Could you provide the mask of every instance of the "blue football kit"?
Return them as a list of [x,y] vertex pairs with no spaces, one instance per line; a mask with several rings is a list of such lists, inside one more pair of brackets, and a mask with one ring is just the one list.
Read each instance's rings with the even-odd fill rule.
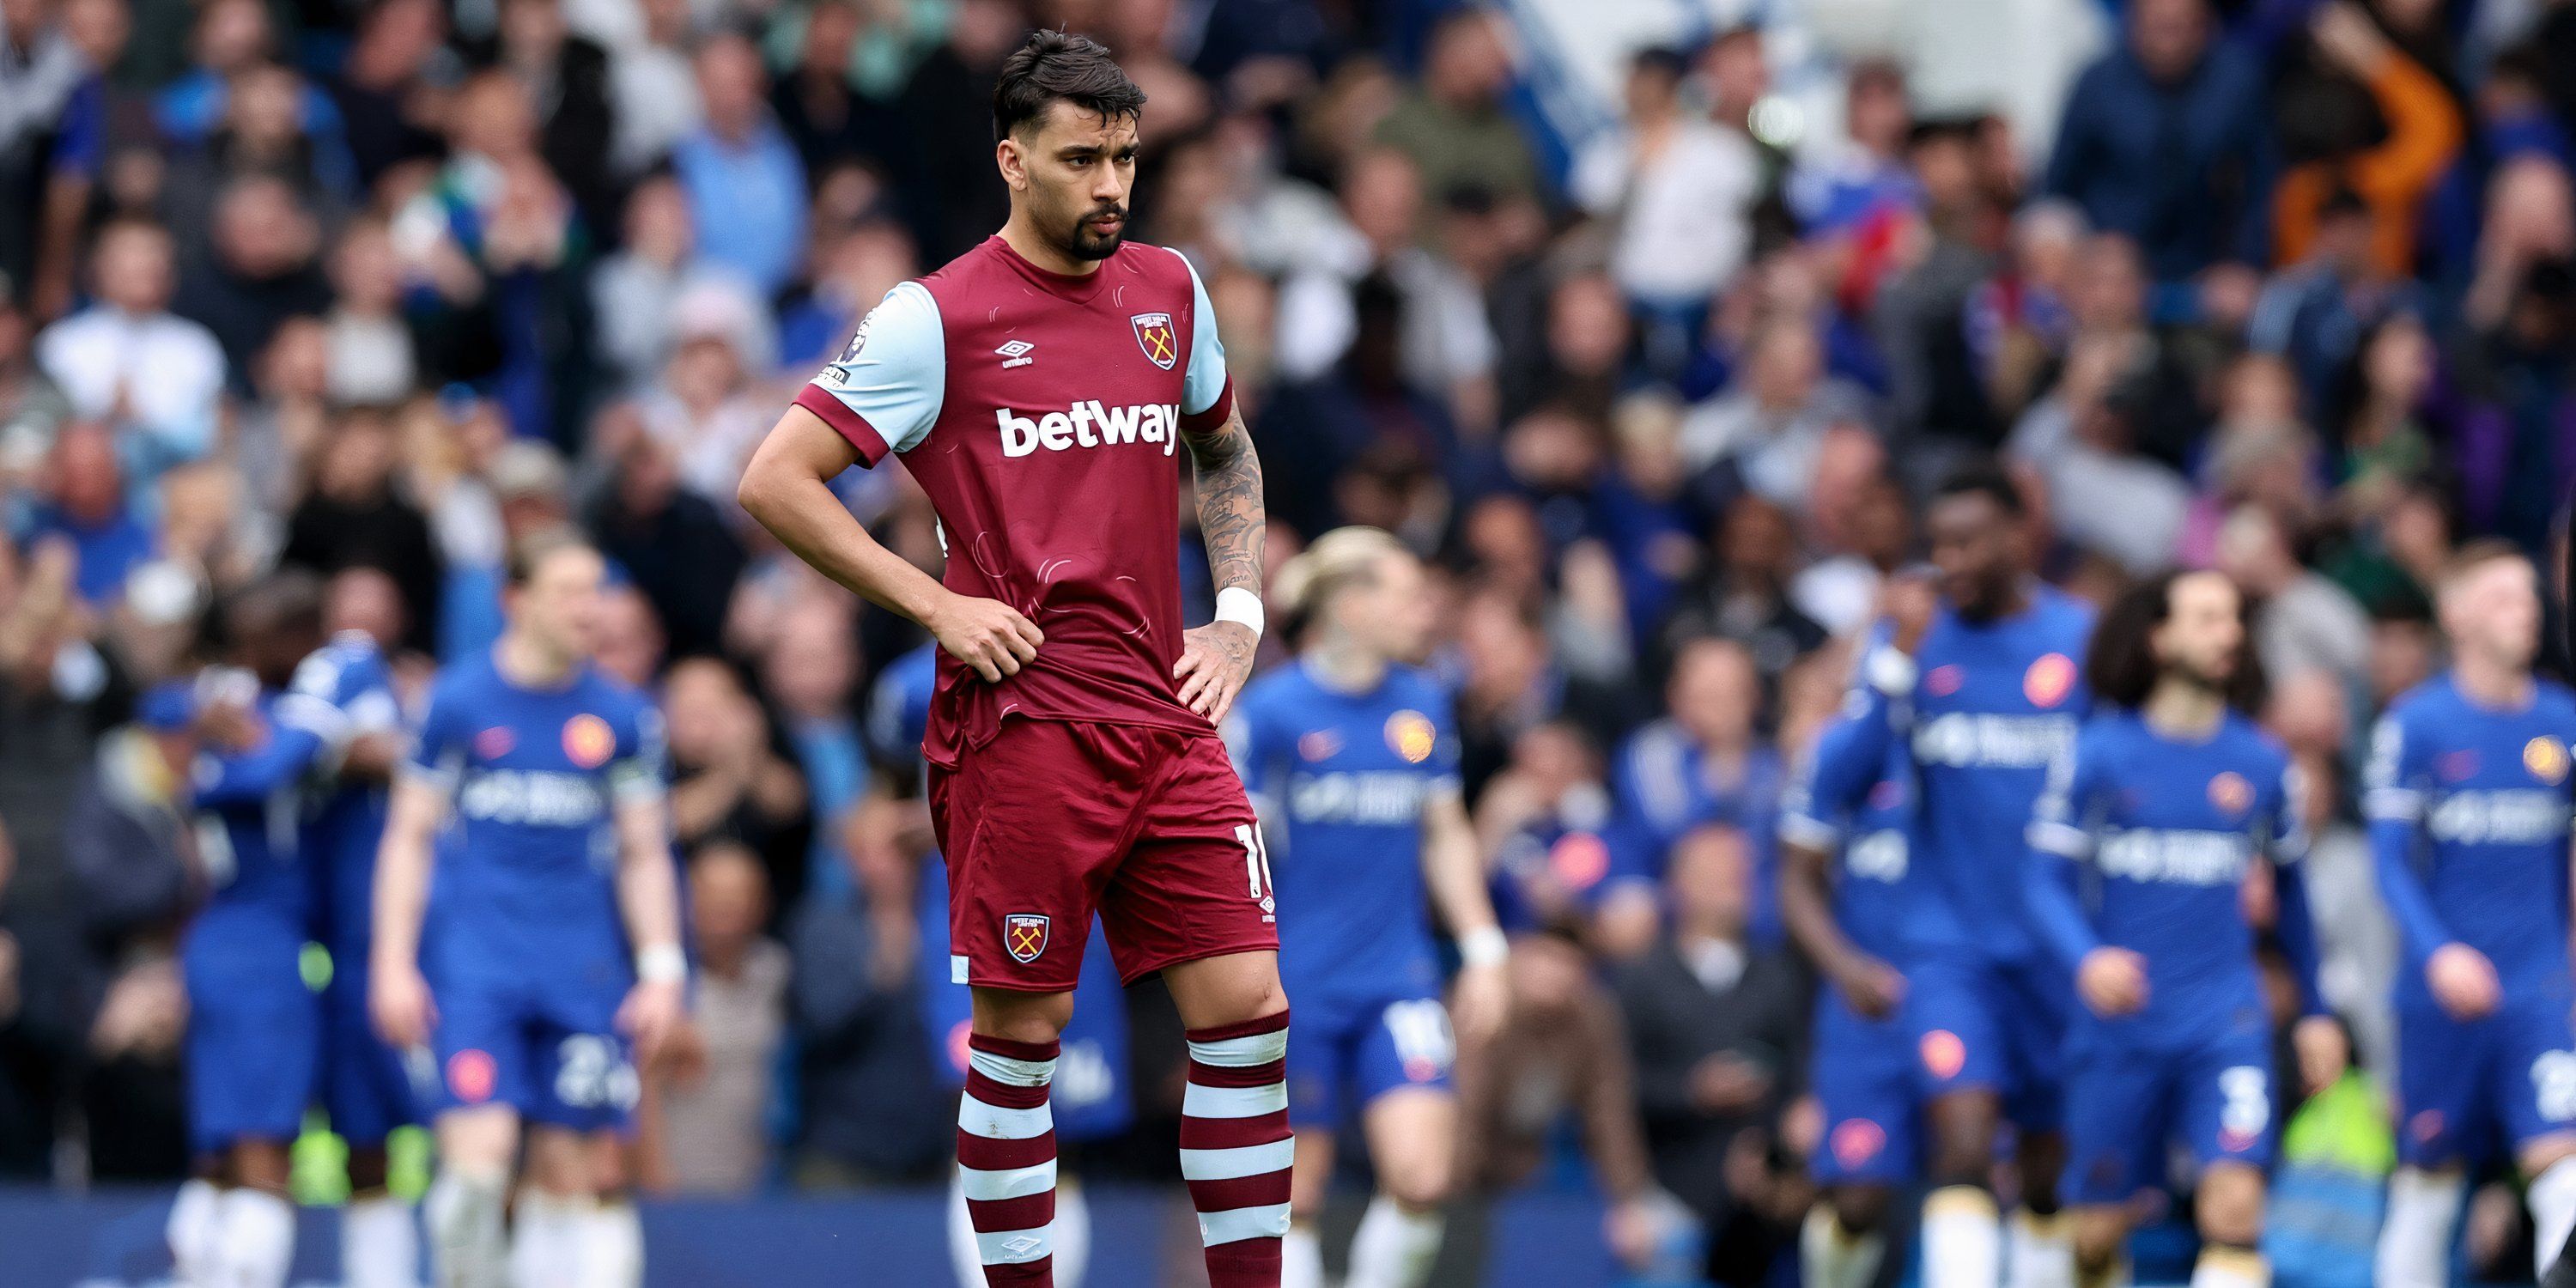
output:
[[[2576,1040],[2571,1040],[2569,955],[2570,741],[2576,738],[2576,695],[2550,681],[2536,681],[2528,701],[2510,710],[2481,705],[2446,673],[2393,702],[2374,732],[2364,803],[2382,894],[2399,931],[2403,954],[2394,991],[2399,1043],[2399,1154],[2408,1164],[2435,1169],[2576,1128]],[[2424,974],[2433,951],[2454,941],[2476,949],[2492,962],[2503,989],[2500,1009],[2475,1021],[2457,1021],[2434,1000]]]
[[[1873,735],[1860,718],[1845,716],[1827,724],[1791,780],[1783,800],[1779,828],[1780,841],[1837,856],[1833,903],[1837,925],[1854,947],[1903,971],[1907,957],[1902,925],[1913,893],[1908,887],[1916,812],[1913,768],[1901,744]],[[1809,1080],[1824,1116],[1823,1148],[1810,1165],[1819,1184],[1902,1183],[1915,1176],[1921,1150],[1919,1107],[1925,1091],[1915,1063],[1913,1032],[1903,1011],[1873,1020],[1853,1009],[1840,990],[1827,985],[1818,991]]]
[[[1050,1098],[1053,1125],[1060,1140],[1097,1140],[1124,1132],[1133,1120],[1126,998],[1096,918],[1076,987],[1073,1013],[1062,1034]],[[949,890],[946,867],[934,854],[922,865],[917,907],[920,939],[915,982],[923,1020],[934,1049],[936,1071],[950,1089],[962,1089],[967,1071],[972,1013],[972,989],[952,979],[949,957]],[[879,674],[870,697],[866,731],[876,755],[888,764],[918,764],[936,679],[936,644],[925,644],[890,664]]]
[[614,817],[619,803],[660,798],[666,777],[659,715],[644,697],[586,665],[560,686],[536,690],[507,680],[488,653],[453,664],[434,685],[407,772],[424,775],[453,799],[453,819],[441,836],[420,954],[436,1008],[437,1109],[506,1103],[531,1121],[587,1132],[624,1126],[639,1092],[631,1050],[613,1020],[636,980],[614,887],[620,849]]
[[2029,1131],[2058,1126],[2061,1046],[2072,994],[2069,982],[2033,941],[2021,890],[2031,864],[2021,840],[2051,762],[2071,744],[2092,700],[2079,668],[2093,626],[2090,608],[2050,587],[2034,585],[2021,612],[1991,621],[1972,622],[1945,606],[1938,611],[1909,664],[1873,641],[1850,705],[1857,718],[1903,744],[1915,772],[1917,818],[1904,930],[1909,984],[1906,1009],[1928,1095],[1973,1088],[1997,1091],[2012,1122]]
[[2305,1014],[2318,1014],[2314,941],[2299,864],[2306,848],[2287,753],[2248,719],[2230,712],[2206,738],[2174,737],[2133,713],[2119,711],[2088,722],[2035,807],[2027,836],[2042,868],[2028,885],[2034,923],[2057,968],[2071,981],[2085,956],[2101,946],[2128,949],[2143,957],[2149,995],[2137,1013],[2107,1018],[2079,1005],[2069,1036],[2066,1093],[2069,1197],[2080,1204],[2115,1204],[2164,1181],[2169,1144],[2184,1144],[2201,1167],[2221,1162],[2268,1167],[2276,1134],[2271,1024],[2242,893],[2257,853],[2272,859],[2278,937],[2300,984]]
[[260,745],[238,752],[202,752],[192,768],[197,850],[211,890],[207,905],[189,924],[180,953],[190,1011],[186,1045],[191,1142],[199,1152],[211,1152],[243,1138],[287,1142],[298,1135],[314,1086],[322,1029],[322,1007],[302,976],[301,957],[311,932],[313,890],[299,849],[302,796],[308,775],[339,743],[345,728],[336,708],[303,694],[261,694],[255,705],[267,728]]
[[[325,994],[320,1094],[334,1132],[355,1145],[380,1145],[395,1127],[417,1122],[411,1079],[402,1057],[375,1035],[367,1007],[375,861],[389,811],[388,785],[325,777],[308,808],[300,842],[318,889],[319,938],[328,950],[332,968]],[[404,721],[383,653],[371,636],[348,631],[333,639],[299,666],[291,691],[330,704],[340,715],[347,739],[402,733]]]
[[1377,1097],[1405,1087],[1447,1088],[1455,1056],[1422,872],[1424,809],[1438,794],[1458,792],[1458,746],[1449,695],[1426,672],[1395,665],[1367,692],[1346,692],[1325,683],[1303,662],[1273,670],[1246,687],[1227,723],[1228,742],[1260,815],[1279,917],[1281,978],[1297,1009],[1298,1039],[1289,1046],[1287,1075],[1292,1123],[1330,1128]]

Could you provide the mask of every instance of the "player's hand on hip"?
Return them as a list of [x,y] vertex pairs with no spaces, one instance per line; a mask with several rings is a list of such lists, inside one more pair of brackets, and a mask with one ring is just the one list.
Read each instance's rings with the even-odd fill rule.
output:
[[615,1018],[616,1027],[633,1042],[639,1063],[650,1065],[662,1055],[664,1046],[685,1020],[684,986],[678,981],[642,981],[632,987]]
[[2292,1031],[2292,1044],[2303,1092],[2314,1095],[2339,1080],[2350,1065],[2350,1045],[2345,1031],[2337,1021],[2326,1015],[2309,1015],[2298,1020]]
[[1029,618],[1001,601],[953,594],[922,621],[944,651],[964,662],[989,683],[1017,674],[1024,664],[1034,659],[1045,635]]
[[1249,627],[1235,621],[1217,621],[1185,632],[1183,654],[1173,668],[1173,678],[1182,685],[1177,695],[1181,704],[1215,722],[1223,720],[1250,674],[1259,639]]
[[406,962],[374,963],[369,982],[369,1011],[379,1036],[389,1045],[401,1051],[426,1045],[438,1015],[430,990],[416,965]]
[[2426,981],[2435,999],[2455,1020],[2473,1020],[2491,1013],[2501,1002],[2501,986],[2493,966],[2484,954],[2464,943],[2451,942],[2435,950],[2426,963]]
[[2130,950],[2106,946],[2087,953],[2079,967],[2077,981],[2079,991],[2088,1007],[2107,1019],[2135,1013],[2146,1004],[2149,990],[2144,958]]

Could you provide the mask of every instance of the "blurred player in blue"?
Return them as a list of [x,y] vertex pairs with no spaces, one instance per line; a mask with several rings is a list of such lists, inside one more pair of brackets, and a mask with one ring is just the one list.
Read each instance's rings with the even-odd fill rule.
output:
[[211,669],[198,678],[196,724],[206,745],[194,769],[197,857],[211,895],[185,935],[180,957],[191,1012],[185,1048],[191,1142],[207,1182],[184,1193],[172,1213],[170,1235],[179,1283],[227,1288],[276,1288],[284,1284],[293,1250],[294,1212],[287,1195],[290,1145],[300,1132],[320,1055],[322,1007],[303,977],[300,958],[311,927],[311,889],[298,852],[298,821],[307,774],[339,749],[346,723],[330,704],[287,689],[298,664],[321,640],[322,604],[320,586],[301,574],[281,574],[250,586],[225,605],[219,622],[234,666]]
[[[2071,1248],[2057,1209],[2057,1180],[2062,1160],[2058,1062],[2070,990],[2031,936],[2021,888],[2031,864],[2020,840],[2052,759],[2073,740],[2090,701],[2078,664],[2091,629],[2090,610],[2030,577],[2028,515],[2012,480],[1992,468],[1971,468],[1944,481],[1928,506],[1925,525],[1941,598],[1936,608],[1909,594],[1862,658],[1853,710],[1906,745],[1915,768],[1918,816],[1905,921],[1908,1020],[1928,1098],[1929,1180],[1920,1243],[1925,1288],[1996,1288],[2008,1260],[2012,1288],[2063,1288],[2073,1277]],[[2007,1115],[2016,1127],[2019,1197],[2007,1259],[1989,1181],[1999,1133]]]
[[1256,860],[1273,868],[1281,940],[1281,972],[1300,1007],[1300,1038],[1288,1053],[1288,1108],[1298,1141],[1281,1288],[1320,1288],[1324,1276],[1313,1224],[1330,1189],[1336,1134],[1351,1119],[1360,1125],[1380,1189],[1353,1239],[1345,1288],[1413,1288],[1423,1282],[1443,1235],[1438,1212],[1452,1191],[1458,1111],[1449,1076],[1456,1052],[1430,925],[1433,908],[1457,938],[1464,961],[1454,994],[1459,1023],[1471,1044],[1492,1035],[1504,1018],[1506,941],[1496,921],[1457,775],[1457,740],[1449,694],[1409,662],[1427,652],[1434,621],[1423,569],[1401,543],[1377,529],[1347,528],[1327,533],[1283,568],[1275,590],[1295,607],[1303,628],[1301,656],[1249,685],[1228,729],[1229,742],[1264,821]]
[[[1825,1193],[1801,1231],[1801,1282],[1812,1288],[1865,1288],[1875,1282],[1885,1255],[1889,1211],[1896,1191],[1916,1178],[1921,1160],[1921,1083],[1904,1014],[1903,928],[1915,812],[1913,769],[1901,744],[1874,733],[1865,714],[1834,719],[1821,729],[1789,784],[1779,823],[1782,858],[1779,889],[1782,922],[1829,984],[1817,997],[1809,1080],[1823,1115],[1824,1137],[1810,1171]],[[1929,597],[1929,587],[1908,581],[1892,592]]]
[[[380,1034],[399,1049],[432,1048],[438,1073],[434,1117],[441,1167],[424,1207],[438,1288],[496,1288],[506,1282],[574,1288],[634,1288],[641,1280],[642,1242],[632,1207],[623,1201],[620,1140],[638,1095],[637,1056],[650,1059],[682,1018],[687,962],[679,939],[676,878],[670,855],[659,717],[644,697],[598,673],[589,661],[604,569],[597,552],[570,534],[544,532],[524,540],[509,561],[505,632],[486,655],[455,661],[434,686],[412,756],[397,779],[377,868],[370,1010]],[[504,1211],[525,1126],[524,1183],[505,1252]]]
[[401,635],[401,589],[383,571],[359,566],[336,575],[329,584],[325,614],[330,640],[297,667],[292,691],[328,703],[339,712],[345,728],[344,744],[307,817],[301,842],[320,893],[321,942],[327,947],[333,968],[325,996],[320,1094],[332,1128],[347,1144],[351,1197],[343,1218],[343,1275],[347,1288],[408,1288],[416,1282],[419,1253],[411,1206],[387,1192],[387,1139],[394,1128],[417,1122],[409,1075],[399,1054],[376,1036],[366,1011],[374,868],[388,810],[390,778],[409,741],[385,651]]
[[2306,847],[2288,754],[2247,715],[2260,702],[2261,676],[2247,653],[2242,597],[2223,573],[2169,573],[2130,590],[2108,611],[2093,640],[2086,671],[2100,709],[2056,765],[2027,830],[2038,870],[2027,884],[2035,927],[2057,963],[2074,981],[2084,1006],[2070,1030],[2066,1095],[2078,1282],[2087,1285],[2118,1283],[2136,1197],[2165,1183],[2171,1147],[2187,1148],[2198,1170],[2194,1209],[2202,1245],[2191,1288],[2264,1288],[2270,1272],[2258,1248],[2276,1131],[2272,1031],[2244,892],[2259,855],[2269,858],[2274,923],[2303,1000],[2296,1041],[2303,1047],[2343,1040],[2317,998],[2315,942],[2298,862]]
[[2520,1167],[2536,1232],[2536,1264],[2545,1275],[2576,1230],[2576,1049],[2570,1033],[2569,890],[2569,745],[2576,736],[2576,694],[2531,674],[2542,619],[2535,570],[2517,548],[2481,541],[2460,549],[2437,586],[2438,612],[2452,652],[2450,669],[2393,702],[2374,732],[2364,803],[2380,885],[2403,945],[2396,986],[2400,1167],[2391,1180],[2374,1281],[2389,1288],[2437,1288],[2447,1282],[2452,1232],[2463,1199],[2465,1166],[2484,1161],[2499,1137]]
[[[1054,1128],[1060,1145],[1103,1139],[1125,1132],[1133,1120],[1125,995],[1096,920],[1075,991],[1075,1010],[1063,1033],[1051,1100]],[[950,979],[947,869],[935,853],[924,856],[916,899],[918,930],[916,985],[937,1071],[950,1091],[962,1091],[967,1073],[972,1004],[971,989]],[[882,670],[870,695],[867,737],[889,787],[915,802],[920,801],[922,741],[936,679],[937,644],[925,644]],[[1060,1171],[1055,1213],[1053,1264],[1057,1288],[1079,1288],[1088,1264],[1089,1210],[1082,1188],[1067,1171]],[[952,1261],[960,1284],[981,1284],[984,1274],[961,1176],[952,1171],[949,1232]]]

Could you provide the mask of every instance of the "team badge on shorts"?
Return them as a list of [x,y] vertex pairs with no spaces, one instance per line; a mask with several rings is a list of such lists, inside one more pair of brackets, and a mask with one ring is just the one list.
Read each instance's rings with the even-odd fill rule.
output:
[[1163,370],[1172,370],[1178,358],[1177,341],[1170,314],[1163,312],[1151,312],[1131,316],[1131,325],[1141,350],[1150,361]]
[[1051,917],[1039,914],[1007,914],[1003,919],[1003,936],[1005,949],[1014,960],[1024,964],[1032,962],[1042,954],[1048,942]]
[[2565,779],[2569,765],[2569,757],[2565,746],[2552,736],[2542,735],[2529,739],[2523,750],[2523,763],[2532,776],[2545,784],[2554,785]]
[[2077,670],[2073,661],[2064,654],[2050,653],[2035,660],[2026,671],[2024,681],[2025,696],[2035,707],[2053,708],[2065,698],[2075,683]]
[[565,755],[578,767],[584,769],[594,768],[606,761],[614,750],[615,736],[606,721],[594,714],[584,713],[568,719],[563,728],[561,739]]

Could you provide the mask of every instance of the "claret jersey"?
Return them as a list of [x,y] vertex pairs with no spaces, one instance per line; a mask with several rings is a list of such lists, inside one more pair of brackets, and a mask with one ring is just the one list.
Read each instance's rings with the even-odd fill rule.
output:
[[930,761],[953,767],[962,748],[983,743],[1009,715],[1208,731],[1208,722],[1179,704],[1170,672],[1182,648],[1178,550],[1179,432],[1220,425],[1233,405],[1208,296],[1188,262],[1172,250],[1125,242],[1089,276],[1063,276],[1030,264],[997,235],[926,278],[897,285],[796,401],[842,433],[870,466],[895,453],[927,493],[940,519],[948,589],[1017,607],[1047,634],[1034,664],[990,685],[944,654],[924,746]]

